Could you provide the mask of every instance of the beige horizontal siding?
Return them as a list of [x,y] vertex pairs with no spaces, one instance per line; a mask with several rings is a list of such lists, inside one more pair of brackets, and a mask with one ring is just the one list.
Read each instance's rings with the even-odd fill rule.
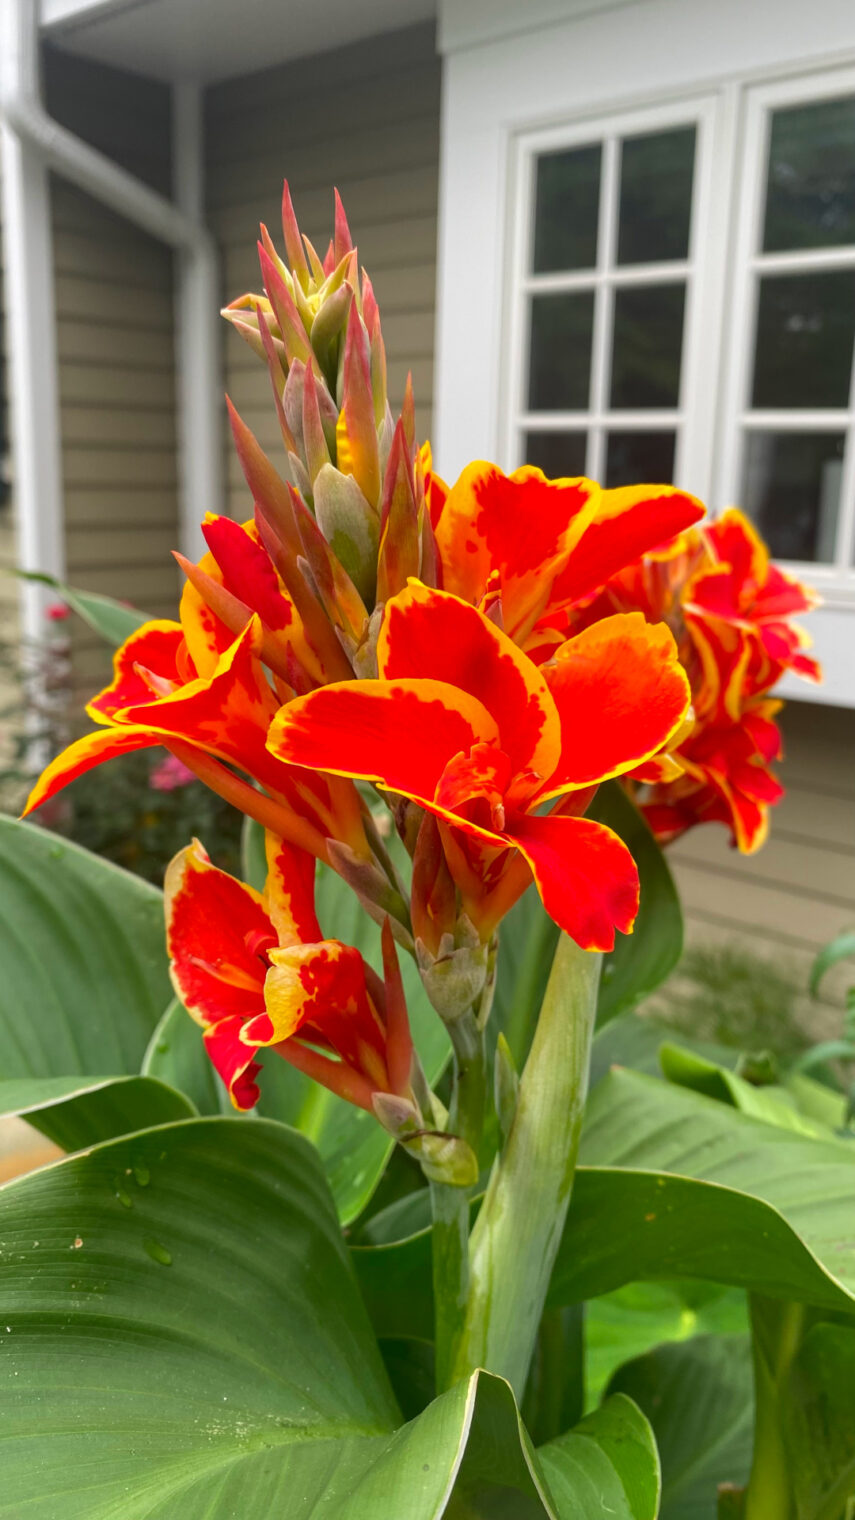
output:
[[[74,585],[127,600],[145,608],[175,607],[179,578],[169,550],[176,546],[178,517],[173,324],[173,262],[170,250],[58,178],[51,184],[68,578]],[[165,86],[50,50],[44,66],[49,109],[65,125],[157,189],[168,193],[171,179],[170,100]],[[74,621],[72,682],[75,707],[106,678],[110,654],[97,637]]]
[[[842,930],[855,927],[855,712],[791,702],[781,715],[786,754],[778,769],[787,794],[772,812],[769,839],[755,855],[744,857],[730,847],[726,830],[714,824],[693,830],[668,851],[682,898],[690,944],[738,944],[788,970],[805,987],[810,965],[818,950]],[[851,970],[841,967],[824,988],[830,1028]],[[805,1014],[815,1023],[820,1017],[815,1009]]]
[[[332,228],[334,185],[341,191],[360,259],[372,277],[380,307],[387,353],[390,398],[394,409],[400,405],[408,371],[412,370],[420,436],[428,436],[432,404],[438,178],[440,70],[432,27],[417,27],[228,82],[209,90],[207,116],[207,195],[210,219],[222,247],[226,300],[260,287],[256,242],[262,220],[279,242],[281,179],[289,178],[301,227],[323,256]],[[226,337],[227,388],[234,403],[274,458],[282,462],[281,444],[266,373],[232,331]],[[251,511],[239,467],[231,456],[228,471],[230,511],[239,518]]]

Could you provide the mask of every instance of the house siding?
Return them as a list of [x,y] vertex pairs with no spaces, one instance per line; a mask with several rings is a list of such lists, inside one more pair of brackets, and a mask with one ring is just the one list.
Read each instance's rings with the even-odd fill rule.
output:
[[[67,576],[74,586],[126,599],[156,615],[174,616],[179,576],[169,551],[177,545],[178,519],[173,324],[173,257],[171,251],[75,188],[55,177],[51,187],[60,395]],[[49,49],[45,57],[45,96],[48,109],[57,120],[162,193],[171,192],[170,96],[167,86]],[[74,620],[72,682],[74,715],[109,670],[109,655],[100,639]]]
[[[440,64],[435,52],[433,28],[420,26],[225,82],[207,92],[207,215],[222,248],[224,301],[260,287],[256,245],[259,222],[265,222],[279,242],[281,182],[288,177],[301,227],[323,256],[332,229],[332,186],[339,186],[361,262],[370,273],[380,307],[387,354],[390,398],[393,410],[401,405],[408,369],[412,371],[420,437],[429,436],[432,415],[439,145]],[[226,382],[231,398],[265,448],[281,458],[281,443],[265,370],[233,331],[227,334],[225,352]],[[231,514],[240,518],[250,511],[239,465],[229,450],[228,497]]]

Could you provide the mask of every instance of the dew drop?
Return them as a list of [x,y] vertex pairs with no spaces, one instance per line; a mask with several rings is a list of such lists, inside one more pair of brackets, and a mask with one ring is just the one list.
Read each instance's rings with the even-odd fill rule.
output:
[[130,1194],[127,1189],[121,1181],[116,1183],[115,1191],[115,1195],[120,1204],[127,1209],[132,1208],[133,1202]]
[[140,1187],[144,1187],[148,1186],[151,1180],[151,1175],[148,1167],[143,1162],[138,1162],[133,1167],[133,1173],[135,1180]]
[[168,1266],[172,1264],[172,1257],[170,1252],[159,1242],[153,1238],[147,1237],[143,1242],[143,1246],[146,1253],[153,1261],[164,1266]]

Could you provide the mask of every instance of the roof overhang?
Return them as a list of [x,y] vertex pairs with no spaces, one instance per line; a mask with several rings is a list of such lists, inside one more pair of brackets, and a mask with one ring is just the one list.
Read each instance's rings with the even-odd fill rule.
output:
[[437,0],[335,0],[214,0],[41,0],[42,32],[65,50],[108,64],[168,81],[192,79],[204,83],[252,72],[290,59],[321,52],[437,17]]

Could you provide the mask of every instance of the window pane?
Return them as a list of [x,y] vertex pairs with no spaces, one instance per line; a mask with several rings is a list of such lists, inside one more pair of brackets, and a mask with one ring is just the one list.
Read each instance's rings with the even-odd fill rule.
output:
[[606,488],[613,488],[626,485],[647,483],[668,484],[672,483],[676,435],[673,431],[648,432],[622,431],[609,433],[607,440],[606,463]]
[[621,147],[620,197],[618,243],[618,264],[629,264],[686,258],[688,254],[696,129],[692,127],[625,139]]
[[530,368],[528,405],[531,410],[585,410],[588,406],[594,302],[594,293],[588,292],[533,297],[531,305]]
[[844,434],[751,432],[747,435],[742,502],[776,557],[784,560],[833,562],[843,460]]
[[761,282],[758,307],[757,340],[752,402],[754,407],[848,407],[855,331],[855,270],[782,277],[765,277]]
[[584,475],[586,459],[587,435],[584,431],[564,432],[531,431],[526,434],[524,440],[524,462],[539,467],[548,478],[573,477]]
[[591,268],[596,262],[601,154],[601,144],[595,144],[572,150],[540,156],[537,161],[533,267],[535,273]]
[[767,252],[855,243],[855,95],[773,112],[771,125],[769,167],[763,246]]
[[676,407],[679,402],[679,395],[685,287],[681,284],[620,289],[615,292],[613,355],[611,382],[611,406],[617,408]]

